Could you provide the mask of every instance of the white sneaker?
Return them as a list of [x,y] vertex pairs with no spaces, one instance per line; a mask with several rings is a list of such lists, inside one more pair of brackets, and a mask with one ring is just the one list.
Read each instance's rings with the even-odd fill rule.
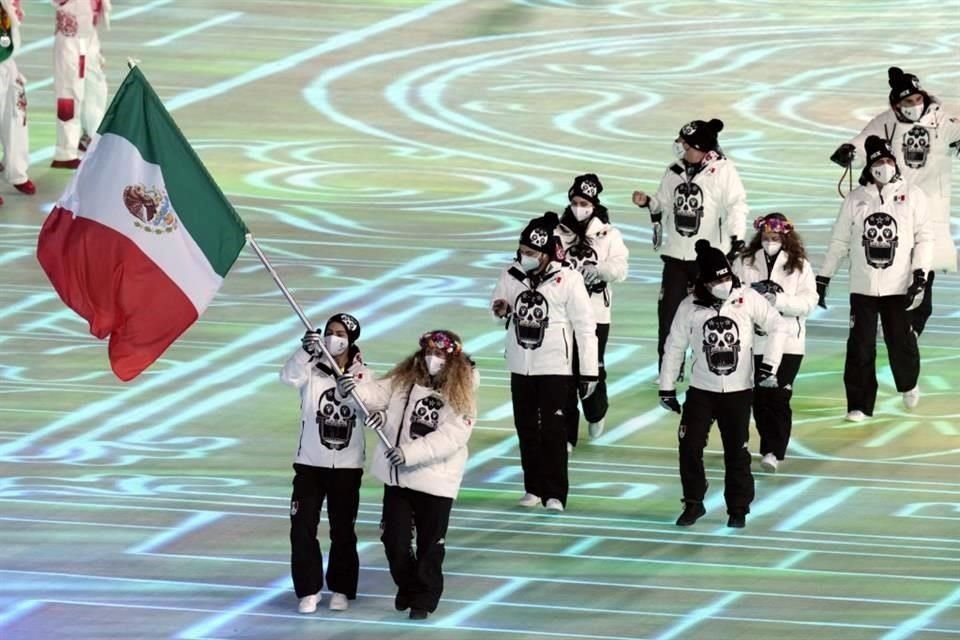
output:
[[845,419],[846,421],[851,422],[861,422],[867,419],[867,416],[863,412],[858,410],[854,410],[847,413]]
[[570,443],[568,442],[566,446],[568,455],[572,454],[574,450],[574,446]]
[[523,497],[518,501],[519,506],[528,507],[533,507],[537,506],[541,504],[541,498],[531,493],[525,493]]
[[902,394],[903,403],[906,408],[911,410],[917,407],[920,397],[920,393],[919,386],[915,386],[914,388]]
[[761,467],[766,471],[774,474],[777,470],[779,461],[774,454],[768,453],[763,456],[760,463]]
[[345,594],[335,592],[332,593],[329,605],[329,609],[333,611],[343,611],[348,609],[349,605],[349,600]]
[[299,614],[312,614],[317,610],[317,606],[321,599],[321,595],[319,592],[316,594],[306,596],[300,599],[298,607]]
[[554,498],[551,498],[546,501],[545,508],[548,510],[560,512],[564,511],[563,504],[559,500]]
[[588,430],[590,438],[596,438],[600,436],[604,431],[605,427],[605,417],[596,422],[590,422],[588,425]]

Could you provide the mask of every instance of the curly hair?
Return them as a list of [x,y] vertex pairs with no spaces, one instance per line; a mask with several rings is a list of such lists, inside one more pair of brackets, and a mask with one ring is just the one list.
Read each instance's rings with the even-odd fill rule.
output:
[[[782,250],[786,253],[788,258],[784,270],[789,274],[803,270],[803,264],[807,257],[803,241],[792,225],[788,233],[779,233],[782,244]],[[744,250],[740,254],[744,263],[753,266],[757,252],[762,250],[762,240],[763,228],[757,230],[754,236]]]
[[[446,364],[432,382],[426,366],[425,357],[425,349],[420,348],[388,371],[384,377],[391,380],[392,384],[409,389],[415,384],[426,387],[436,387],[457,413],[476,416],[475,364],[469,356],[461,351],[446,355]],[[455,337],[458,343],[462,343],[457,335],[448,331],[449,334]]]

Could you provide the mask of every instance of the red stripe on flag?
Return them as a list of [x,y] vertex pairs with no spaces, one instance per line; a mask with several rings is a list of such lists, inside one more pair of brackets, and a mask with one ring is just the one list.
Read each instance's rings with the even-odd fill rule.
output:
[[91,334],[102,339],[109,336],[109,357],[113,371],[123,382],[133,379],[157,359],[198,317],[196,308],[176,284],[126,236],[91,219],[73,216],[71,211],[56,206],[46,219],[38,240],[37,257],[46,274],[63,301],[89,323]]

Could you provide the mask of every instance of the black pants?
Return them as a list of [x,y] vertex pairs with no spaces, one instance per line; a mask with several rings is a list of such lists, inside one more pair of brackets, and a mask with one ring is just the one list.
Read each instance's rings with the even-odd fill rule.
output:
[[362,469],[336,469],[294,464],[295,473],[290,513],[291,527],[290,531],[292,576],[297,597],[300,598],[320,592],[323,585],[323,558],[317,536],[320,513],[326,497],[330,539],[329,564],[326,574],[326,583],[329,591],[342,593],[352,600],[356,598],[359,568],[355,523],[358,511]]
[[573,343],[573,371],[575,379],[575,383],[570,393],[565,413],[568,420],[567,427],[567,440],[574,448],[578,442],[580,413],[578,401],[582,403],[584,416],[588,422],[597,422],[604,418],[609,408],[604,360],[605,351],[609,335],[610,324],[597,324],[596,334],[598,341],[598,369],[599,379],[595,392],[585,399],[581,399],[579,385],[579,358],[576,339]]
[[679,464],[684,502],[703,502],[707,486],[703,460],[703,454],[712,421],[717,421],[723,445],[725,469],[725,489],[724,493],[728,514],[746,514],[754,497],[754,480],[750,469],[751,458],[747,447],[752,396],[752,390],[728,393],[710,392],[690,387],[687,392],[678,433],[679,445]]
[[[792,428],[792,410],[790,404],[793,391],[793,383],[798,373],[803,356],[798,354],[784,354],[776,375],[780,387],[775,389],[756,387],[754,391],[753,406],[753,413],[760,439],[760,454],[773,453],[779,461],[784,459]],[[759,367],[762,361],[762,356],[758,355],[754,357],[755,375],[759,373]]]
[[932,314],[932,290],[935,274],[932,270],[928,275],[924,292],[924,298],[920,305],[911,312],[911,324],[914,331],[918,337],[922,334],[926,324]]
[[575,385],[575,378],[571,376],[527,376],[511,374],[511,388],[515,427],[518,434],[525,491],[540,497],[544,505],[548,499],[555,498],[565,505],[569,487],[567,471],[567,420],[565,409]]
[[670,330],[674,317],[679,306],[693,286],[698,274],[698,269],[695,261],[685,261],[661,255],[664,264],[657,311],[659,323],[658,336],[658,366],[662,364],[664,345]]
[[916,387],[920,369],[920,358],[916,336],[911,325],[911,313],[905,310],[906,296],[902,295],[878,297],[850,294],[850,330],[848,339],[844,375],[848,412],[858,410],[869,416],[873,414],[878,386],[876,375],[876,347],[878,314],[883,327],[883,334],[897,391],[903,393]]
[[[436,610],[443,590],[442,564],[445,554],[445,541],[453,499],[433,495],[407,488],[385,485],[384,489],[381,539],[384,545],[391,575],[398,588],[398,594],[414,608],[432,612]],[[416,552],[412,547],[411,525],[416,529]]]

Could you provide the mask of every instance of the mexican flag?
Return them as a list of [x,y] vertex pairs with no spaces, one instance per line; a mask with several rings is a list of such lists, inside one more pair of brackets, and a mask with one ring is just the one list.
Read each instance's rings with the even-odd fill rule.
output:
[[157,359],[206,309],[245,244],[247,230],[139,69],[133,68],[121,85],[106,114],[94,142],[66,190],[44,223],[38,239],[37,258],[62,300],[89,323],[91,333],[98,338],[109,338],[109,358],[113,371],[122,381],[132,380]]

